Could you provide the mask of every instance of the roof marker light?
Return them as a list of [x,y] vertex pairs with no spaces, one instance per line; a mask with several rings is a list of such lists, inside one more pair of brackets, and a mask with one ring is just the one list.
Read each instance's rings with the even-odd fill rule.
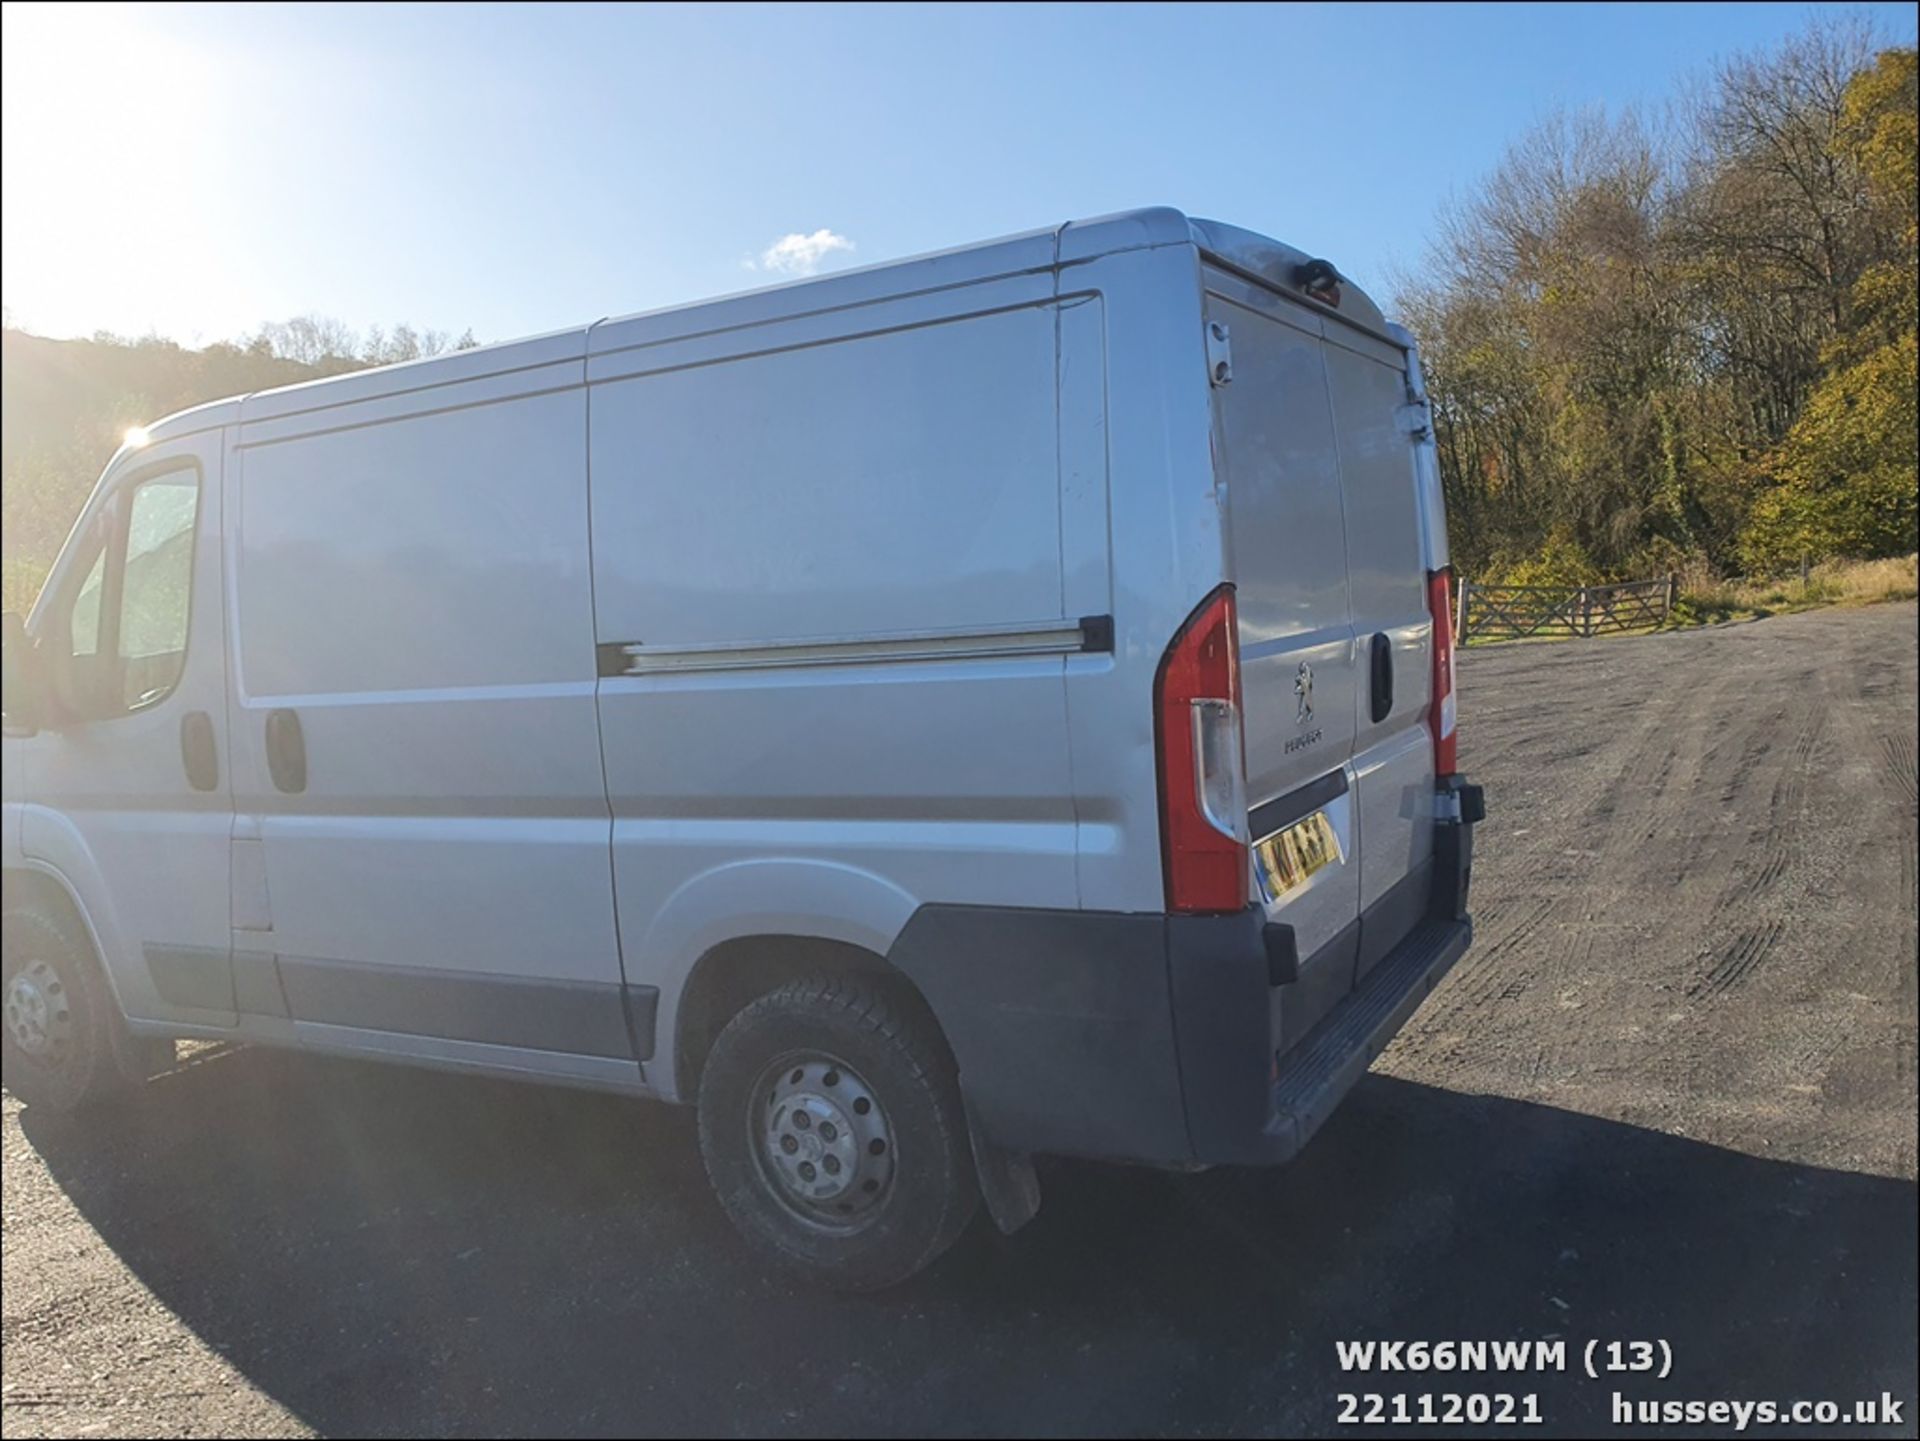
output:
[[1323,259],[1312,259],[1295,266],[1292,277],[1295,285],[1309,298],[1337,309],[1341,303],[1343,278],[1332,263]]

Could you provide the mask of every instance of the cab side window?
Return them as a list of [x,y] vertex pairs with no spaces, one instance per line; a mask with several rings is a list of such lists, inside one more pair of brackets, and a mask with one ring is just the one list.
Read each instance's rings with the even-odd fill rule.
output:
[[104,719],[141,710],[164,699],[175,688],[184,670],[189,627],[199,484],[196,470],[183,469],[154,475],[123,491],[102,515],[97,550],[75,590],[66,618],[67,662],[58,668],[58,688],[67,709],[86,719]]
[[97,550],[78,592],[71,613],[69,628],[71,641],[70,652],[74,657],[90,657],[98,655],[103,604],[107,549],[103,543]]
[[197,475],[185,470],[140,483],[130,494],[117,640],[122,708],[130,712],[157,702],[171,692],[183,673],[188,636],[198,493]]

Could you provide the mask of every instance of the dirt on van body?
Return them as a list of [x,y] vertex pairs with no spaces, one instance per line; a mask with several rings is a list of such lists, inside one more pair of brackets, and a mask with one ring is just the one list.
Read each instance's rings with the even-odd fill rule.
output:
[[[1294,1167],[1187,1177],[1071,1163],[1047,1164],[1041,1217],[1010,1240],[981,1225],[922,1279],[879,1297],[840,1299],[798,1289],[747,1262],[704,1186],[689,1114],[610,1098],[218,1047],[152,1086],[137,1113],[84,1127],[5,1108],[3,1425],[5,1434],[1324,1433],[1340,1420],[1340,1393],[1536,1395],[1547,1434],[1594,1434],[1609,1424],[1611,1399],[1862,1400],[1889,1392],[1906,1407],[1888,1434],[1915,1434],[1916,608],[1910,603],[1636,639],[1476,649],[1462,659],[1463,764],[1489,791],[1474,888],[1478,943]],[[1564,1341],[1565,1371],[1344,1373],[1336,1341]],[[1587,1342],[1667,1342],[1672,1374],[1586,1378]]]

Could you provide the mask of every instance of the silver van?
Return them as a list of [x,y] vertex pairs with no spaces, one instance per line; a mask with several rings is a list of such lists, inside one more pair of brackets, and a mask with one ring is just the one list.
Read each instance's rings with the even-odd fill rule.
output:
[[982,1205],[1009,1231],[1036,1211],[1036,1152],[1190,1168],[1291,1158],[1471,940],[1467,880],[1482,795],[1456,772],[1447,537],[1414,343],[1330,264],[1249,232],[1157,208],[195,408],[133,435],[102,476],[29,618],[6,619],[4,1080],[25,1104],[58,1109],[107,1100],[170,1062],[177,1037],[245,1041],[593,1087],[697,1106],[704,1159],[725,1210],[761,1252],[837,1287],[880,1287],[927,1266]]

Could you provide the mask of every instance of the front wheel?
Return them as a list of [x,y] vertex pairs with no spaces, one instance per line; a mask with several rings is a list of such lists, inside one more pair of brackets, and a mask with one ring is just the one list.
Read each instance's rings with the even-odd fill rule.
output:
[[706,1063],[699,1094],[700,1137],[707,1171],[731,1220],[760,1253],[826,1286],[870,1291],[905,1280],[932,1262],[958,1238],[980,1201],[957,1081],[943,1042],[929,1021],[873,978],[837,976],[794,981],[751,1003],[722,1031]]
[[170,1060],[172,1044],[133,1038],[127,1032],[89,940],[75,918],[66,912],[29,903],[8,907],[0,921],[0,1041],[6,1087],[27,1107],[50,1113],[71,1112],[124,1097],[136,1081],[162,1068],[161,1046]]

